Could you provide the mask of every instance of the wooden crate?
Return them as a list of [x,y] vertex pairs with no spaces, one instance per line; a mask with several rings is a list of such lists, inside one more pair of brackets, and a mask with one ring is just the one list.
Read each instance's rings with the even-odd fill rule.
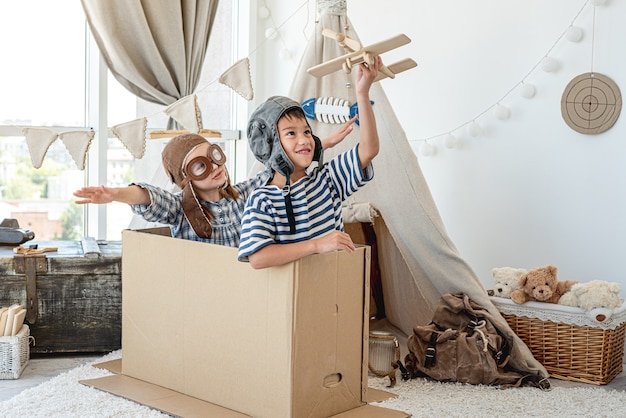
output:
[[40,248],[57,247],[58,251],[29,255],[15,254],[12,246],[0,246],[0,306],[7,306],[20,302],[27,310],[26,324],[30,326],[30,335],[35,338],[30,353],[76,353],[107,352],[121,348],[121,242],[107,242],[86,238],[80,241],[29,241],[21,247],[36,245]]

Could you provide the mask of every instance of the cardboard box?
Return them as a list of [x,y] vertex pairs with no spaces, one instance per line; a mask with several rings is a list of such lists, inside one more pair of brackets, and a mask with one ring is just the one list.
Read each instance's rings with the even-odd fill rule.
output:
[[257,417],[328,417],[365,407],[363,416],[407,416],[386,413],[395,411],[367,406],[367,354],[370,248],[363,245],[352,253],[341,251],[310,256],[289,264],[255,271],[246,263],[238,262],[236,249],[134,231],[124,231],[122,265],[123,278],[122,377],[138,380],[238,412]]

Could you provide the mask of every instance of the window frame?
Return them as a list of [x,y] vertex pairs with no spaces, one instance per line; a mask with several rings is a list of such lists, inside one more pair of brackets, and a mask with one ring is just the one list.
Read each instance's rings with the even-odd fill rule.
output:
[[[76,130],[94,129],[95,134],[93,141],[89,149],[84,175],[83,184],[88,185],[108,184],[107,154],[108,148],[108,138],[114,137],[109,126],[108,103],[109,71],[85,19],[85,87],[84,91],[85,109],[84,127],[0,125],[0,136],[23,136],[22,129],[26,127],[42,127],[58,133]],[[230,159],[227,163],[234,181],[240,181],[245,174],[246,157],[241,145],[241,131],[236,128],[242,115],[247,112],[247,107],[237,100],[235,92],[231,92],[229,111],[232,125],[231,129],[219,130],[222,134],[221,142],[225,142],[227,146],[226,152]],[[107,219],[108,205],[84,205],[83,235],[95,237],[101,240],[107,240]],[[233,0],[232,32],[233,38],[232,57],[237,57],[240,50],[245,47],[249,35],[247,22],[249,18],[245,8],[239,0]],[[149,140],[149,129],[147,135]]]

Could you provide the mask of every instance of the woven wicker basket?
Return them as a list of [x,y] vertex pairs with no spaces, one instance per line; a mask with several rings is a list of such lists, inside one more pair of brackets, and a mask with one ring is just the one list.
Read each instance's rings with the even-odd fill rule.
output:
[[0,337],[0,380],[14,379],[18,379],[28,363],[30,355],[29,346],[30,331],[28,325],[24,324],[19,333],[15,336],[4,336]]
[[608,321],[598,322],[591,318],[581,309],[563,305],[534,302],[528,302],[522,305],[517,305],[509,299],[493,297],[491,299],[513,330],[528,347],[534,356],[546,369],[552,378],[600,385],[607,384],[623,370],[624,343],[626,331],[626,306],[620,307]]

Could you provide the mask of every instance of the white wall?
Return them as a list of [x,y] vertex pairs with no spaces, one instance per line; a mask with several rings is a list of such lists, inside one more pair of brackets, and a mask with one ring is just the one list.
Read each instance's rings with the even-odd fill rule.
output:
[[[583,0],[468,1],[348,0],[348,17],[365,45],[403,32],[413,40],[411,44],[383,55],[386,64],[409,55],[418,62],[418,68],[381,82],[412,144],[451,238],[487,287],[491,284],[491,268],[501,266],[532,268],[550,263],[558,266],[560,279],[620,281],[626,292],[626,278],[621,262],[626,254],[626,221],[626,116],[622,115],[611,129],[599,135],[583,135],[569,128],[562,118],[560,104],[565,86],[576,76],[593,70],[610,77],[626,92],[626,24],[626,2],[608,0],[596,7]],[[252,58],[256,102],[270,95],[287,93],[300,56],[315,23],[315,4],[282,0],[259,1],[271,11],[271,18],[256,21],[258,40],[250,43],[257,46]],[[560,62],[560,69],[552,74],[535,67],[546,53]],[[571,23],[584,30],[584,38],[575,44],[562,36]],[[534,84],[538,92],[532,100],[520,97],[518,85],[523,80]],[[503,121],[495,118],[491,109],[499,101],[511,109],[511,118]],[[469,137],[466,126],[475,118],[485,130],[480,138]],[[418,150],[426,138],[438,149],[434,156],[423,157]],[[451,131],[460,141],[454,149],[444,147],[443,136]],[[266,27],[279,26],[280,36],[274,40],[263,40]],[[287,49],[294,58],[284,58]]]

